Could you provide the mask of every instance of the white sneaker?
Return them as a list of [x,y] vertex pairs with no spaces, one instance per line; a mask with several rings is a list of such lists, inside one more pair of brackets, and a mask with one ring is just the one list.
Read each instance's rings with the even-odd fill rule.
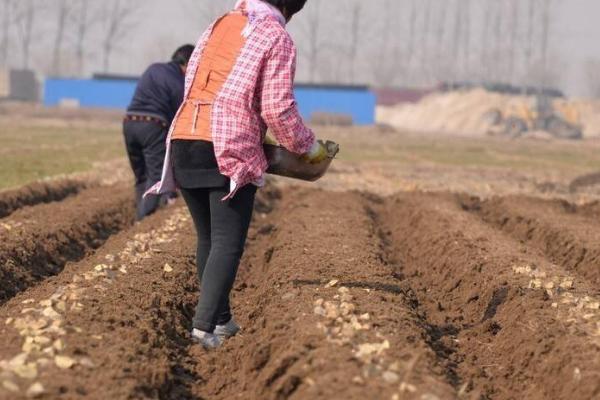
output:
[[233,317],[227,324],[223,325],[217,325],[214,331],[214,335],[218,336],[221,340],[230,338],[234,336],[241,330],[240,326],[234,321]]
[[219,348],[222,344],[222,339],[214,333],[208,333],[197,329],[193,329],[192,334],[192,340],[200,344],[206,349],[214,349]]

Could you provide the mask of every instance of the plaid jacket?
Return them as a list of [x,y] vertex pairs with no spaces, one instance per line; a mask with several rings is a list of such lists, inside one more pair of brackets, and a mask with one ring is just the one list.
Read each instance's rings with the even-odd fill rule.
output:
[[[232,197],[238,189],[248,184],[261,182],[268,165],[263,149],[264,136],[268,127],[281,145],[298,154],[308,153],[315,140],[313,132],[305,126],[299,113],[293,91],[296,62],[296,49],[292,39],[285,29],[285,21],[279,12],[273,8],[274,13],[249,15],[249,26],[244,32],[247,40],[230,75],[213,102],[211,120],[211,131],[220,172],[232,180],[231,193],[225,199]],[[188,66],[184,102],[188,100],[191,86],[197,73],[200,58],[212,32],[214,24],[201,36]],[[167,154],[161,182],[148,192],[158,194],[173,191],[175,187],[170,156],[172,125],[167,142]],[[244,0],[234,12],[247,12]]]

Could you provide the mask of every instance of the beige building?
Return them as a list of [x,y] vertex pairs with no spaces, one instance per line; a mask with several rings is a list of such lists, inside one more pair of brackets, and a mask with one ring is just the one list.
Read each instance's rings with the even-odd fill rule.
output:
[[7,99],[12,100],[34,102],[39,101],[40,97],[40,91],[38,82],[34,72],[30,70],[16,70],[0,69],[0,99]]
[[8,69],[0,69],[0,99],[4,99],[9,97],[10,95],[10,74]]

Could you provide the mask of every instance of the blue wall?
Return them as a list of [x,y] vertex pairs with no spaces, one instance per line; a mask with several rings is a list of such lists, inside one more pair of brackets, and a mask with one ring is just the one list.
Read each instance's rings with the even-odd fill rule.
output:
[[[296,94],[301,114],[305,119],[309,120],[314,112],[321,112],[336,113],[352,115],[355,125],[369,125],[375,123],[376,96],[366,88],[343,87],[335,87],[301,86],[296,89]],[[49,106],[56,106],[64,99],[73,99],[79,101],[80,107],[89,107],[123,109],[127,107],[134,93],[136,82],[131,80],[86,80],[64,79],[49,79],[45,81],[44,94],[44,105]]]
[[81,107],[111,108],[120,109],[126,109],[130,102],[136,87],[136,81],[120,80],[87,80],[65,79],[46,79],[44,87],[44,105],[49,106],[57,106],[64,99],[71,99],[78,100]]
[[352,115],[354,123],[358,125],[370,125],[375,123],[375,118],[376,96],[367,89],[355,88],[340,88],[328,87],[320,88],[316,86],[314,87],[298,87],[295,91],[301,114],[305,119],[309,120],[314,112],[323,112],[345,114]]

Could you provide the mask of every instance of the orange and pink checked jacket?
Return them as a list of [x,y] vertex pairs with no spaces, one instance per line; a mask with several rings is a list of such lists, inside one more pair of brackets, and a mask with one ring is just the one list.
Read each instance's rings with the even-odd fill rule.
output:
[[[314,133],[305,126],[299,113],[293,90],[296,65],[296,48],[290,35],[285,29],[286,20],[277,9],[259,0],[239,0],[233,12],[241,12],[248,16],[248,25],[243,33],[246,41],[231,73],[212,104],[211,130],[215,153],[220,172],[231,179],[231,192],[224,200],[233,197],[237,189],[252,183],[260,185],[268,165],[263,149],[264,138],[268,127],[280,144],[294,153],[304,154],[309,152],[315,141]],[[170,156],[171,138],[175,122],[171,127],[167,140],[167,152],[161,181],[150,190],[148,194],[159,194],[173,192],[176,188]],[[197,72],[200,58],[212,32],[215,22],[201,37],[189,62],[186,77],[184,102],[188,100],[191,87]]]

